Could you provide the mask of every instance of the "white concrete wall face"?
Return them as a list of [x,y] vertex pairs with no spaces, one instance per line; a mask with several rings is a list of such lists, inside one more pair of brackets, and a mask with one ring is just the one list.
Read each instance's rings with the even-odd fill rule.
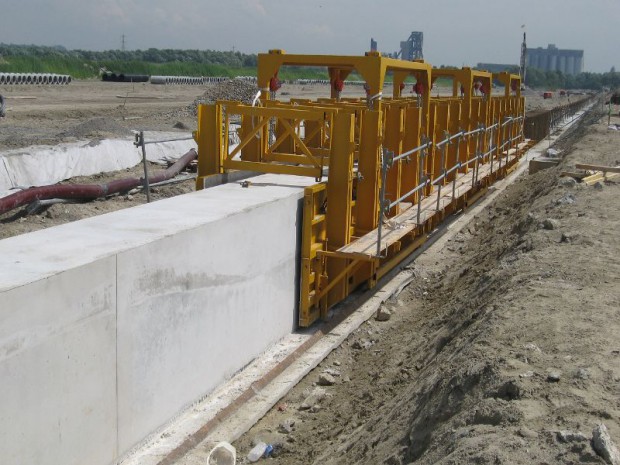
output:
[[118,258],[118,271],[119,431],[119,448],[126,451],[188,404],[216,387],[264,350],[269,345],[294,329],[296,229],[297,197],[290,197],[226,218],[225,222],[212,223],[202,228],[187,231],[120,254]]
[[0,323],[0,462],[8,464],[48,464],[81,465],[87,463],[110,463],[116,455],[116,301],[115,257],[102,260],[1,293]]
[[[10,464],[65,465],[109,465],[183,409],[203,397],[295,327],[297,299],[296,267],[302,187],[312,181],[300,178],[258,176],[247,189],[231,184],[0,241],[0,462]],[[273,185],[276,180],[287,186]]]

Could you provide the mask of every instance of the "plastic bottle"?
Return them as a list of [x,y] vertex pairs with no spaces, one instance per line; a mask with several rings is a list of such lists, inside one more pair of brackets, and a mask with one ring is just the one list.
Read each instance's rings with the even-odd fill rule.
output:
[[261,441],[256,444],[250,451],[247,457],[250,462],[256,462],[262,457],[265,452],[267,448],[267,444]]

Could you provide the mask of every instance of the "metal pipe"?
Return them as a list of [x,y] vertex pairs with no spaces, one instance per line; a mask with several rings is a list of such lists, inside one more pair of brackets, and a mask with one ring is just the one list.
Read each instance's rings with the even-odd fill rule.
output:
[[[436,210],[439,211],[441,192],[443,180],[446,176],[445,162],[446,150],[446,145],[442,145],[440,164],[442,170],[442,174],[433,182],[442,181],[437,183],[437,199]],[[449,142],[450,137],[445,140]],[[444,132],[447,134],[447,131]]]
[[[68,199],[91,200],[128,191],[143,184],[143,180],[139,178],[125,178],[105,184],[96,185],[80,184],[52,185],[29,188],[0,199],[0,215],[37,200],[59,198]],[[171,166],[165,170],[148,178],[149,182],[153,184],[172,178],[180,172],[192,161],[198,157],[195,149],[191,149]]]
[[465,136],[469,136],[475,134],[476,134],[482,130],[484,130],[481,128],[480,128],[467,132],[466,132],[462,134],[465,138]]
[[144,138],[144,134],[141,130],[139,134],[139,140],[136,136],[137,141],[135,141],[140,143],[142,154],[142,159],[144,174],[144,187],[146,194],[147,199],[147,203],[150,203],[151,199],[150,198],[150,192],[148,174],[147,161],[145,145]]
[[168,139],[164,140],[150,141],[144,141],[145,145],[162,143],[180,141],[193,140],[193,136],[188,136],[190,137],[178,138]]
[[435,147],[439,147],[447,143],[450,143],[451,141],[464,135],[463,131],[461,131],[445,139],[440,142],[435,144]]
[[511,117],[507,117],[503,120],[505,121],[501,124],[502,128],[506,126],[509,122],[511,122],[513,118]]
[[[422,175],[424,165],[423,161],[425,156],[425,149],[422,149],[419,159],[418,180],[418,185],[422,184],[421,183]],[[421,213],[421,205],[424,195],[423,189],[421,190],[418,196],[418,200],[417,217],[416,221],[418,225],[420,225]],[[425,175],[425,185],[427,184],[428,180]]]
[[478,133],[476,138],[475,157],[474,156],[475,162],[472,177],[472,187],[474,187],[476,182],[477,182],[477,173],[479,166],[479,157],[480,137],[480,133]]
[[432,140],[428,142],[411,150],[399,155],[393,159],[393,161],[397,161],[407,157],[419,151],[428,148],[430,148],[433,144]]
[[385,200],[385,192],[387,180],[388,160],[388,150],[382,147],[382,182],[380,190],[379,204],[378,227],[377,251],[376,253],[377,257],[381,257],[381,242],[382,234],[383,212]]
[[422,188],[429,184],[431,180],[427,179],[422,183],[417,186],[402,196],[400,198],[389,204],[390,209],[396,206],[397,205],[403,200],[411,195],[415,194],[417,192]]

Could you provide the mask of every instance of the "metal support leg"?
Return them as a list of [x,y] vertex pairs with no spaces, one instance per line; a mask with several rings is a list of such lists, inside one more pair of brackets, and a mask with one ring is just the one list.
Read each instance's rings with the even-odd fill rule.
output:
[[440,209],[440,200],[442,184],[445,179],[446,173],[445,164],[445,160],[446,148],[447,144],[442,145],[441,158],[442,176],[443,176],[442,180],[438,185],[438,189],[436,206],[436,210],[439,211]]
[[[422,181],[423,176],[422,175],[424,167],[424,162],[423,162],[425,155],[425,151],[423,148],[420,153],[419,159],[418,180],[418,185],[420,185]],[[417,210],[417,224],[420,225],[421,215],[421,204],[424,197],[424,188],[419,190]],[[425,143],[424,138],[423,141]]]
[[474,167],[472,175],[472,187],[474,187],[477,181],[477,172],[479,165],[479,155],[480,137],[480,133],[479,131],[476,135],[476,146],[474,154],[475,154],[475,160]]
[[[456,183],[457,175],[458,171],[454,171],[454,176],[452,182],[452,202],[456,201],[455,200],[456,187]],[[456,156],[456,164],[460,164],[459,152],[460,146],[460,141],[461,137],[460,135],[457,139]]]
[[144,175],[144,187],[146,194],[147,199],[147,203],[150,203],[151,199],[150,198],[150,189],[149,185],[148,172],[146,152],[145,146],[144,135],[143,131],[141,131],[135,135],[135,140],[134,145],[137,147],[141,147],[142,155],[142,159]]
[[376,253],[377,257],[381,258],[381,250],[382,228],[385,205],[385,194],[387,178],[387,172],[391,164],[391,159],[393,156],[393,152],[389,152],[387,149],[383,148],[382,151],[382,182],[380,190],[379,207],[378,230],[377,252]]

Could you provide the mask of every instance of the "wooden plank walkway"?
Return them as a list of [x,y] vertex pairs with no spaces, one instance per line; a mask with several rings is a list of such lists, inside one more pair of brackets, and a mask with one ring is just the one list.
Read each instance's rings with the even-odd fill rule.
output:
[[[435,215],[444,211],[453,201],[457,201],[473,190],[472,182],[473,170],[466,173],[457,174],[454,196],[452,182],[442,186],[439,196],[439,209],[437,209],[437,189],[428,197],[422,199],[420,210],[420,219],[418,224],[418,204],[412,205],[403,212],[383,222],[381,234],[381,242],[379,250],[379,254],[428,221]],[[337,250],[334,254],[353,259],[371,261],[378,258],[378,252],[377,247],[379,232],[378,228]],[[515,161],[521,149],[525,147],[527,143],[521,143],[518,150],[512,149],[502,157],[502,167]],[[491,163],[479,164],[478,182],[484,184],[484,180],[491,175]],[[493,160],[493,171],[496,172],[499,168],[499,160]]]

